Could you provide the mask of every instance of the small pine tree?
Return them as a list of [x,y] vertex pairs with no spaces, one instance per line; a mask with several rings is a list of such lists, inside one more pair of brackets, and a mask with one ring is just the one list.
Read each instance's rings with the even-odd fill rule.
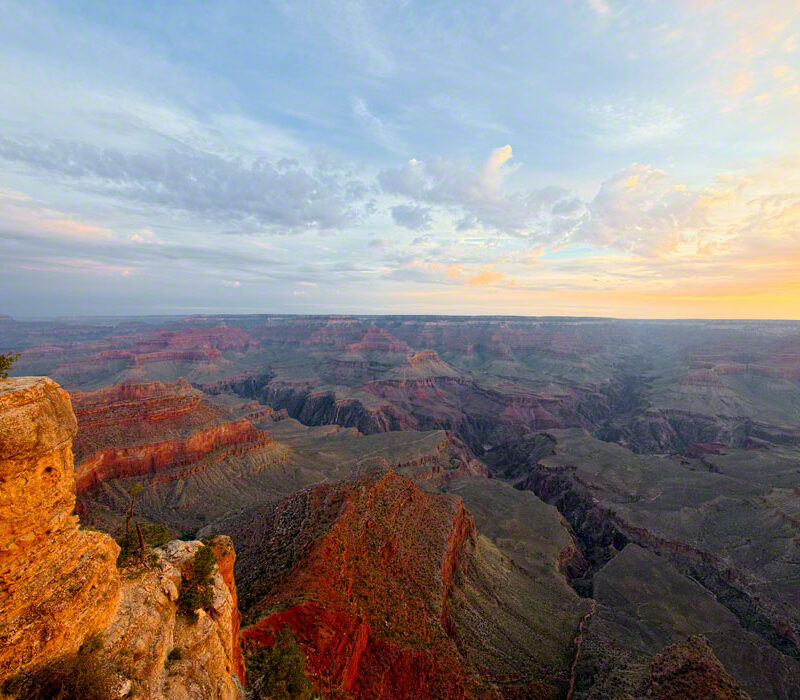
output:
[[4,354],[0,354],[0,379],[4,379],[8,378],[8,372],[19,357],[19,353],[9,352]]
[[144,540],[148,547],[159,548],[173,538],[173,533],[166,527],[160,524],[146,524],[139,526],[137,522],[137,530],[130,529],[116,539],[120,549],[117,564],[120,568],[129,564],[134,559],[141,561],[141,544],[138,535],[140,529]]
[[211,547],[204,546],[199,549],[195,555],[191,572],[182,583],[178,601],[179,607],[194,623],[197,619],[196,611],[200,608],[209,611],[213,602],[213,584],[211,579],[216,563],[216,558]]
[[272,647],[259,646],[246,655],[247,672],[246,676],[250,692],[248,696],[254,700],[311,700],[317,696],[305,670],[306,658],[299,645],[295,636],[287,625],[275,634]]

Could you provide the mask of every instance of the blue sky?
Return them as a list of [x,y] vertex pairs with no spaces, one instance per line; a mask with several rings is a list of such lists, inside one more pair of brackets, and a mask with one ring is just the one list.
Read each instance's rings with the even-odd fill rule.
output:
[[800,313],[800,12],[791,0],[761,2],[707,0],[563,0],[559,2],[170,2],[0,2],[0,293],[4,312],[19,316],[137,313],[282,312],[514,313],[637,316],[799,317]]

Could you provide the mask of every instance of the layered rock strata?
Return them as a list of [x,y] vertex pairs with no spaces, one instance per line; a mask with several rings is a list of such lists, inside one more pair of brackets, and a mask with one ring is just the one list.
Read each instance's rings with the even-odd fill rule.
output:
[[[47,377],[32,377],[0,381],[0,683],[74,653],[93,635],[100,642],[98,652],[111,661],[119,697],[138,697],[152,700],[213,698],[217,700],[236,700],[242,697],[243,663],[239,647],[239,616],[233,570],[235,556],[230,538],[221,536],[204,543],[174,541],[141,557],[135,556],[124,570],[117,570],[118,545],[106,534],[81,530],[75,514],[75,482],[71,444],[77,429],[68,394]],[[204,546],[212,547],[217,563],[211,574],[211,603],[206,610],[198,610],[196,622],[180,612],[179,593],[192,570],[195,554]]]
[[67,393],[51,380],[42,376],[0,381],[0,680],[57,655],[77,650],[87,636],[104,628],[114,615],[119,595],[119,577],[115,563],[119,548],[108,535],[80,530],[77,516],[73,515],[75,501],[73,463],[71,443],[76,431],[76,423]]

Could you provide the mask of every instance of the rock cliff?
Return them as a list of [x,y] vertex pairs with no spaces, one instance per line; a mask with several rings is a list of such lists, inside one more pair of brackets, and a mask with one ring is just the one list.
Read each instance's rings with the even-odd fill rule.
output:
[[73,512],[75,500],[71,443],[76,431],[76,423],[67,394],[51,379],[34,377],[0,381],[0,680],[57,655],[77,650],[87,636],[104,628],[115,613],[119,592],[119,577],[115,563],[119,549],[108,535],[80,530]]
[[203,470],[234,455],[267,448],[272,444],[271,435],[253,426],[251,417],[242,417],[228,408],[210,404],[203,395],[183,379],[170,384],[127,382],[92,392],[73,391],[71,395],[80,430],[75,445],[77,491],[80,496],[114,479],[142,477],[153,483],[173,481]]
[[[121,589],[119,611],[104,632],[105,650],[126,678],[121,684],[135,696],[156,700],[200,699],[237,700],[240,696],[244,673],[238,638],[239,618],[234,586],[228,587],[221,569],[233,564],[219,563],[212,577],[212,602],[208,612],[200,608],[196,622],[181,613],[178,600],[180,590],[192,568],[195,555],[204,545],[199,542],[174,541],[153,552],[147,566],[126,568]],[[232,546],[229,538],[221,536],[208,543],[214,551],[232,558]]]
[[[75,514],[75,482],[71,444],[77,429],[68,394],[47,377],[30,377],[0,381],[0,684],[13,677],[35,677],[38,671],[75,653],[92,637],[94,652],[113,668],[113,686],[118,697],[236,700],[242,696],[243,665],[239,647],[239,617],[233,571],[234,552],[230,539],[221,536],[204,543],[175,541],[135,558],[124,570],[117,569],[118,546],[108,535],[82,530]],[[193,568],[194,556],[203,546],[210,546],[217,562],[210,576],[210,603],[197,612],[197,621],[180,612],[179,594]]]
[[237,574],[245,619],[242,641],[251,654],[261,645],[271,646],[277,632],[289,626],[307,658],[306,670],[322,697],[387,698],[463,698],[548,698],[566,690],[573,636],[584,606],[555,572],[555,551],[548,553],[548,575],[532,577],[497,549],[494,543],[476,531],[474,519],[458,496],[425,492],[404,476],[376,469],[358,479],[309,488],[282,500],[227,517],[207,530],[230,532],[241,558]]

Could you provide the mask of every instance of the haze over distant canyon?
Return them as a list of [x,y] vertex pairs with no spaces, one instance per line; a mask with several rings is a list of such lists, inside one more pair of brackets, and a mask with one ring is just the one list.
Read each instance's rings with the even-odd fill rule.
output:
[[797,0],[499,0],[491,3],[439,0],[173,0],[169,3],[0,0],[0,700],[800,700],[800,10]]
[[[31,434],[25,452],[9,450],[13,466],[73,442],[67,476],[76,496],[63,496],[65,519],[73,503],[81,525],[58,535],[84,549],[81,561],[114,568],[115,543],[96,529],[123,540],[136,484],[134,521],[148,533],[163,531],[144,570],[137,555],[120,563],[121,586],[89,590],[73,609],[92,611],[98,621],[64,633],[76,649],[91,629],[105,629],[104,653],[117,660],[118,687],[150,697],[176,697],[180,686],[196,698],[216,682],[235,698],[242,676],[250,689],[264,672],[255,659],[289,629],[303,660],[303,677],[322,697],[353,698],[797,698],[800,685],[800,412],[800,324],[792,322],[659,322],[499,317],[216,316],[47,322],[0,321],[0,343],[22,350],[12,375],[46,375],[53,380],[5,380],[2,422],[7,434]],[[207,619],[220,627],[221,647],[183,617],[176,593],[193,584],[185,558],[216,541],[221,586],[228,582],[237,611],[221,596]],[[123,615],[151,617],[156,609],[162,624],[140,635],[172,635],[131,665]],[[30,670],[57,653],[24,631],[10,661]],[[38,542],[33,511],[30,533],[11,515],[13,541]],[[17,556],[6,560],[6,581],[21,574]],[[207,676],[194,677],[195,653],[204,655]],[[42,516],[48,509],[44,495],[30,504]],[[169,650],[180,647],[189,658],[169,662]],[[52,586],[68,585],[69,576],[55,571]],[[36,405],[58,395],[57,412]],[[23,425],[14,405],[29,405]],[[136,663],[153,670],[140,678]],[[4,491],[17,482],[6,473]]]

